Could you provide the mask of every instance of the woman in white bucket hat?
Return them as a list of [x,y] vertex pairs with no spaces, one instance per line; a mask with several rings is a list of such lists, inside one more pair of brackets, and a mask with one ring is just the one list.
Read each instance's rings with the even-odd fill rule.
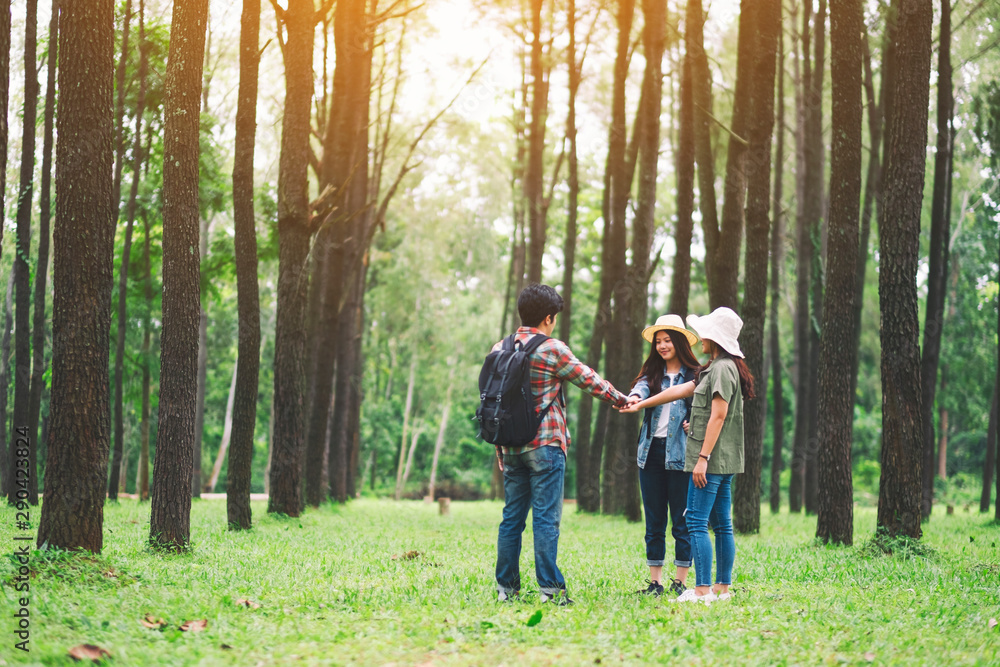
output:
[[[734,475],[743,472],[744,455],[743,440],[743,402],[754,397],[752,376],[744,361],[737,341],[743,322],[731,309],[722,307],[703,317],[689,316],[686,323],[702,338],[702,350],[712,358],[695,381],[677,386],[622,410],[631,412],[693,395],[691,422],[686,451],[685,470],[692,472],[685,517],[691,540],[697,587],[684,592],[676,601],[700,601],[706,603],[720,599],[728,599],[735,553],[731,514],[731,483]],[[716,538],[716,585],[712,586],[712,547],[707,533],[710,518]]]
[[[683,594],[688,571],[692,564],[691,543],[684,519],[690,475],[684,471],[687,435],[683,426],[689,418],[691,399],[685,399],[645,410],[637,446],[637,461],[645,521],[646,563],[650,570],[649,587],[639,593],[660,596],[664,591],[662,575],[666,553],[666,529],[669,517],[674,544],[674,564],[676,571],[669,584],[669,589],[676,595]],[[642,332],[643,338],[651,344],[648,356],[633,383],[628,401],[637,403],[651,395],[692,381],[701,366],[690,347],[699,340],[694,333],[685,328],[681,316],[669,314],[660,317]]]

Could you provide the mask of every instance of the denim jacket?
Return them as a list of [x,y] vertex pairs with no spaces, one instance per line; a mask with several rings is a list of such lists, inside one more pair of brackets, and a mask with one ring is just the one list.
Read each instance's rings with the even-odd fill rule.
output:
[[[672,421],[669,427],[666,442],[666,455],[665,468],[669,470],[685,470],[685,453],[687,436],[682,427],[682,422],[690,419],[691,399],[689,398],[645,409],[642,425],[639,435],[637,453],[637,461],[639,468],[644,468],[653,437],[665,408],[669,408],[669,417]],[[636,396],[643,400],[649,397],[649,387],[645,378],[641,378],[631,390],[630,396]],[[674,387],[694,379],[694,371],[683,365],[675,380]],[[668,376],[664,375],[661,389],[667,389],[670,385]]]

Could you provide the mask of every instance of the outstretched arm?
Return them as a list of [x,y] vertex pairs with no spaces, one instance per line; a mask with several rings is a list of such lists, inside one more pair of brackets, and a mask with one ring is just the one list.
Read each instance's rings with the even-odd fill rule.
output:
[[693,394],[695,387],[694,381],[690,381],[685,383],[671,387],[642,401],[628,405],[619,411],[623,413],[631,413],[689,397]]
[[568,381],[601,400],[609,402],[617,407],[625,404],[626,396],[619,391],[590,367],[578,360],[563,343],[552,350],[558,357],[555,366],[555,373],[561,380]]

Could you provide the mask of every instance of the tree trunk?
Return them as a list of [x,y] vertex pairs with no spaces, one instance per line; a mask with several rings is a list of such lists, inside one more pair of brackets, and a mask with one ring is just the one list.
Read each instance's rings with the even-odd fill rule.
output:
[[796,86],[798,90],[797,142],[796,198],[799,203],[797,212],[796,255],[796,305],[794,317],[796,358],[795,407],[795,424],[789,495],[789,508],[792,513],[801,512],[805,498],[806,470],[809,444],[808,440],[810,399],[810,343],[809,290],[813,247],[806,215],[806,129],[807,119],[810,115],[806,99],[810,88],[810,30],[811,2],[802,2],[803,14],[800,51],[795,62],[801,62],[802,68],[801,75],[796,77]]
[[240,46],[240,69],[233,178],[233,193],[235,258],[237,273],[239,323],[237,365],[232,437],[228,468],[227,518],[230,529],[248,529],[253,525],[250,504],[251,475],[259,377],[261,339],[257,247],[253,197],[253,166],[255,147],[256,109],[258,90],[260,0],[244,0],[241,21]]
[[[881,173],[880,152],[882,141],[882,113],[887,85],[891,76],[891,68],[886,60],[888,53],[884,54],[882,63],[880,92],[877,100],[874,87],[868,32],[864,30],[863,45],[864,86],[866,101],[870,148],[861,215],[856,284],[854,348],[854,367],[852,375],[852,396],[856,396],[860,354],[859,353],[867,267],[869,252],[871,224],[873,204],[880,212],[882,207],[881,187],[880,183]],[[891,20],[886,27],[887,32],[892,28]]]
[[191,485],[194,449],[201,436],[195,429],[197,406],[196,386],[198,353],[198,327],[201,308],[199,256],[192,251],[199,245],[199,161],[200,107],[205,39],[208,10],[208,0],[175,0],[166,78],[164,142],[163,189],[163,281],[160,389],[156,458],[154,462],[150,527],[150,541],[155,546],[171,550],[186,549],[190,538]]
[[[996,455],[998,407],[998,388],[995,384],[991,403],[991,408],[989,419],[986,443],[986,452],[983,470],[983,478],[980,502],[980,513],[989,513]],[[997,502],[1000,503],[1000,497]]]
[[399,501],[401,495],[404,464],[406,456],[406,438],[412,406],[415,383],[415,378],[417,363],[417,356],[414,354],[411,361],[407,391],[403,417],[403,424],[397,470],[394,498]]
[[856,288],[859,208],[861,192],[862,102],[863,17],[861,0],[832,0],[830,11],[831,34],[832,130],[830,191],[829,249],[823,319],[824,327],[820,343],[818,428],[820,447],[818,454],[819,499],[817,537],[824,541],[849,545],[853,544],[853,501],[851,449],[854,401],[852,387],[854,318],[856,314],[855,300],[861,298]]
[[31,220],[33,205],[33,188],[37,102],[39,89],[36,58],[37,28],[37,0],[26,0],[24,52],[24,97],[19,190],[16,221],[15,286],[15,364],[13,430],[24,435],[19,438],[12,434],[12,441],[19,442],[23,439],[27,452],[27,480],[28,500],[33,506],[38,504],[38,473],[36,444],[28,434],[31,363],[31,322],[30,311],[31,285],[28,261],[30,254]]
[[114,3],[110,0],[80,0],[62,8],[58,50],[62,57],[60,62],[56,162],[56,215],[53,238],[54,266],[52,387],[50,403],[51,429],[47,454],[45,493],[37,544],[66,549],[81,548],[98,554],[102,547],[103,506],[106,486],[109,443],[109,341],[115,224],[112,185]]
[[32,371],[30,383],[28,434],[38,448],[42,443],[39,432],[39,418],[42,394],[45,386],[44,374],[45,368],[45,347],[47,279],[49,263],[51,204],[51,185],[57,54],[59,1],[53,0],[48,35],[47,84],[45,101],[39,223],[39,242],[34,291],[33,337],[32,344]]
[[[898,27],[895,31],[898,66],[891,96],[893,100],[887,131],[884,219],[879,221],[880,251],[879,288],[881,318],[883,413],[882,461],[877,525],[880,535],[921,537],[921,487],[923,456],[923,436],[920,419],[922,402],[920,377],[916,277],[919,260],[920,219],[924,180],[930,71],[932,8],[930,0],[910,0],[906,11],[897,13]],[[901,4],[896,0],[892,8],[899,9]]]
[[824,156],[822,106],[823,82],[825,71],[825,42],[826,0],[821,0],[813,22],[813,38],[814,56],[808,80],[805,155],[806,160],[805,213],[811,239],[811,318],[809,352],[808,437],[806,451],[806,475],[804,485],[806,514],[816,514],[819,509],[819,458],[820,442],[818,438],[819,363],[821,330],[823,323],[824,242],[826,223],[824,209]]
[[[724,189],[725,194],[720,227],[714,252],[706,258],[706,275],[709,291],[710,309],[722,306],[738,309],[738,283],[740,251],[743,239],[747,178],[746,165],[748,146],[746,139],[751,111],[751,82],[756,37],[753,15],[759,2],[751,0],[741,0],[739,24],[737,68],[731,125],[728,145]],[[774,122],[769,113],[767,123]]]
[[694,123],[695,156],[698,172],[699,207],[704,237],[706,260],[715,255],[719,242],[718,220],[715,185],[714,157],[711,146],[710,115],[712,108],[712,78],[704,45],[704,16],[701,0],[688,0],[685,22],[685,39],[686,57],[690,60]]
[[7,155],[9,132],[8,120],[10,55],[11,37],[11,0],[1,0],[0,5],[0,244],[3,239],[3,221],[6,203],[6,185]]
[[124,443],[123,433],[124,427],[123,404],[123,378],[126,335],[127,299],[127,283],[139,185],[141,177],[140,168],[143,160],[142,149],[142,119],[145,107],[147,60],[148,48],[145,43],[144,22],[144,0],[140,0],[139,29],[140,54],[139,77],[139,90],[136,109],[136,126],[133,147],[132,181],[127,208],[127,224],[119,277],[117,334],[115,364],[115,438],[111,466],[111,473],[108,490],[109,499],[117,501],[119,482],[119,468],[122,460]]
[[114,167],[113,200],[117,220],[120,207],[121,186],[125,154],[124,129],[124,105],[126,93],[126,82],[127,64],[129,59],[130,33],[132,14],[132,0],[125,0],[125,4],[122,28],[121,50],[115,73],[115,89],[116,93],[115,102],[114,133],[114,154],[115,158]]
[[783,466],[784,428],[784,408],[781,354],[778,319],[778,309],[782,292],[781,279],[784,266],[784,212],[782,208],[783,196],[784,132],[785,117],[784,94],[784,47],[783,30],[779,30],[778,39],[777,82],[777,141],[774,172],[773,223],[771,234],[771,247],[769,332],[768,351],[771,363],[772,398],[773,404],[771,477],[769,499],[771,512],[777,514],[780,510],[780,477]]
[[948,274],[948,245],[950,234],[950,212],[948,208],[948,194],[951,177],[951,123],[953,111],[952,75],[950,56],[951,47],[950,2],[942,0],[940,19],[940,39],[938,45],[937,102],[937,135],[931,213],[930,246],[928,284],[920,370],[922,397],[922,424],[924,447],[921,506],[922,517],[929,520],[933,501],[936,439],[934,425],[935,396],[945,310],[946,283]]
[[546,222],[544,210],[544,169],[543,162],[545,143],[545,118],[547,114],[548,89],[547,70],[542,61],[543,57],[541,37],[541,13],[543,0],[530,0],[532,39],[530,61],[532,99],[531,108],[531,118],[528,139],[528,159],[526,177],[524,186],[528,217],[530,236],[528,251],[527,274],[529,283],[540,283],[542,279],[542,260],[546,237]]
[[569,82],[569,95],[566,128],[566,135],[569,147],[568,164],[568,195],[566,231],[564,246],[564,268],[562,284],[562,294],[564,305],[560,320],[559,338],[569,346],[570,342],[572,309],[573,277],[576,255],[578,203],[580,187],[577,142],[576,111],[576,100],[580,83],[582,63],[578,64],[576,52],[576,31],[577,17],[575,0],[568,0],[567,17],[569,40],[567,59]]
[[749,134],[749,148],[745,156],[748,179],[746,225],[745,289],[742,310],[744,325],[740,335],[745,342],[744,352],[751,374],[761,379],[759,396],[748,403],[744,419],[745,445],[744,474],[738,477],[733,494],[733,517],[735,531],[742,533],[757,533],[760,529],[762,458],[767,408],[764,353],[765,317],[767,306],[771,187],[771,149],[774,121],[776,51],[781,27],[781,0],[754,3],[744,2],[741,12],[748,11],[746,28],[757,33],[756,42],[745,45],[752,60],[747,83],[753,89],[746,127]]
[[[207,329],[208,323],[207,312],[202,302],[199,308],[197,379],[195,418],[195,433],[192,456],[193,460],[191,484],[192,498],[200,498],[202,490],[202,445],[204,434],[205,397],[207,377]],[[199,248],[199,265],[206,260],[208,252],[208,240],[210,229],[207,219],[200,219]]]
[[233,411],[237,381],[238,361],[238,357],[234,365],[233,372],[227,400],[226,412],[224,419],[224,429],[217,455],[209,481],[207,485],[208,492],[214,493],[229,446],[232,432],[233,422]]
[[400,498],[412,468],[415,450],[422,431],[421,426],[415,424],[413,430],[410,444],[407,455],[400,486]]
[[148,218],[144,213],[143,217],[144,233],[145,292],[146,309],[143,316],[142,373],[140,432],[140,454],[138,463],[136,493],[140,502],[149,500],[149,470],[150,436],[151,350],[151,317],[153,296],[152,289],[150,251],[150,232]]
[[[657,160],[660,143],[660,117],[662,93],[662,59],[665,48],[666,0],[642,0],[645,25],[642,33],[646,65],[633,139],[638,148],[638,200],[632,226],[631,263],[626,265],[626,207],[631,186],[631,170],[622,152],[609,152],[611,227],[611,248],[614,306],[610,327],[610,339],[617,343],[607,349],[607,377],[617,387],[626,387],[641,363],[644,345],[640,333],[647,320],[647,288],[651,269],[650,252],[652,247],[656,193]],[[639,424],[639,414],[617,419],[609,423],[603,462],[602,512],[606,514],[623,514],[628,521],[637,521],[642,517],[637,470],[634,464],[634,443]],[[627,72],[627,62],[616,62],[616,94],[611,133],[624,130],[624,88],[618,88],[619,77]],[[618,23],[619,31],[629,31],[632,23],[632,11],[623,4]],[[619,40],[628,33],[621,32]]]
[[3,480],[4,484],[4,493],[10,504],[15,504],[17,500],[14,479],[15,460],[13,447],[8,447],[8,435],[13,434],[13,428],[8,428],[7,417],[7,411],[10,383],[10,365],[11,357],[10,348],[13,325],[13,296],[15,267],[12,263],[7,285],[3,323],[2,343],[0,341],[0,443],[2,443],[3,462],[5,467]]
[[676,156],[677,217],[674,236],[676,250],[672,268],[669,311],[684,318],[687,314],[690,289],[691,255],[691,246],[693,231],[694,190],[695,174],[695,138],[692,69],[692,58],[690,53],[685,53],[680,76],[678,146]]
[[[444,406],[442,412],[441,422],[436,440],[432,461],[429,484],[428,496],[432,501],[434,498],[436,484],[438,463],[441,450],[443,446],[451,407],[451,399],[453,384],[451,377],[446,392]],[[454,366],[452,366],[452,372],[450,375],[453,377]]]
[[310,102],[312,94],[312,56],[315,19],[312,0],[290,0],[282,21],[288,33],[284,51],[286,82],[279,175],[279,276],[274,371],[275,422],[268,512],[299,516],[303,505],[301,475],[305,421],[305,333],[304,328],[306,293],[305,262],[309,247],[309,206],[307,177],[310,128]]

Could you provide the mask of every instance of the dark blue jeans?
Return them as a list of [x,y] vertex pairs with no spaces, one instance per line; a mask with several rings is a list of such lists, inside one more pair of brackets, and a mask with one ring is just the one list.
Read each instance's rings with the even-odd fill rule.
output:
[[690,567],[692,563],[690,539],[684,514],[687,505],[688,485],[692,474],[681,470],[665,470],[666,443],[664,438],[653,438],[644,467],[638,470],[646,525],[645,537],[647,566],[663,566],[666,552],[665,533],[669,514],[675,548],[674,566]]
[[562,508],[566,457],[559,446],[543,446],[517,455],[504,455],[504,482],[505,504],[502,521],[499,527],[496,570],[497,587],[500,592],[510,593],[519,591],[521,586],[519,564],[523,533],[529,508],[532,512],[536,577],[542,593],[554,595],[565,588],[565,581],[556,563]]
[[708,534],[709,522],[715,535],[716,574],[715,583],[728,585],[732,583],[732,571],[736,552],[731,513],[731,485],[734,474],[706,474],[707,485],[699,490],[691,480],[689,487],[686,518],[692,541],[696,579],[696,586],[710,586],[712,582],[712,546]]

